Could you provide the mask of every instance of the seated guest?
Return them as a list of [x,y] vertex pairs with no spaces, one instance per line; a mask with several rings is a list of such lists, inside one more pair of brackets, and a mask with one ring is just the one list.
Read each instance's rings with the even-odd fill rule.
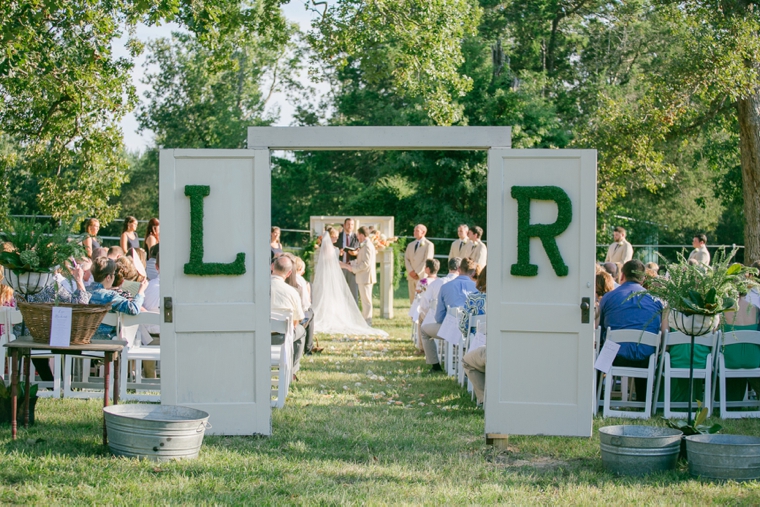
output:
[[126,256],[115,259],[116,268],[112,289],[128,300],[133,300],[140,287],[140,282],[137,281],[139,276],[130,258]]
[[107,257],[110,259],[115,260],[121,257],[125,254],[124,250],[119,246],[113,246],[108,249]]
[[[621,285],[603,296],[600,303],[600,325],[602,329],[602,342],[606,338],[607,327],[613,330],[624,329],[644,330],[653,333],[659,333],[661,325],[661,316],[663,309],[663,304],[659,301],[646,294],[628,299],[631,294],[645,290],[641,283],[644,279],[645,267],[639,260],[630,260],[623,265],[621,276]],[[613,364],[617,366],[626,366],[644,368],[648,367],[649,357],[655,352],[655,348],[648,345],[633,343],[622,343]],[[637,395],[640,401],[645,400],[646,386],[646,378],[636,378],[635,383]]]
[[[140,284],[139,290],[132,301],[120,295],[112,289],[116,271],[116,262],[110,259],[102,257],[93,260],[92,274],[95,282],[90,287],[90,304],[103,305],[110,305],[112,311],[133,315],[139,314],[144,298],[144,293],[148,284],[147,280]],[[110,338],[115,330],[113,326],[101,324],[97,331],[98,337],[102,339]]]
[[[738,310],[724,313],[724,320],[721,328],[724,338],[723,342],[724,348],[723,350],[726,368],[733,369],[751,369],[760,368],[760,346],[746,343],[736,343],[732,344],[731,333],[735,331],[749,330],[753,331],[758,330],[758,322],[760,322],[760,314],[757,307],[752,302],[754,297],[742,293],[738,303]],[[760,378],[728,378],[726,382],[726,401],[739,401],[743,400],[748,384],[760,396]],[[695,347],[695,357],[697,352]],[[684,397],[688,399],[688,395]]]
[[421,328],[420,335],[426,358],[426,363],[431,366],[430,372],[443,371],[439,363],[436,343],[432,337],[436,337],[439,330],[447,313],[447,307],[463,307],[467,295],[476,290],[475,283],[471,278],[475,271],[475,263],[472,259],[466,258],[461,261],[458,272],[459,276],[441,287],[438,296],[434,323],[424,324]]
[[616,264],[612,262],[605,262],[602,266],[607,273],[611,276],[613,280],[613,284],[614,288],[619,287],[619,272],[618,268]]
[[440,262],[436,259],[426,259],[425,264],[425,272],[427,276],[426,278],[421,278],[417,283],[417,293],[421,294],[426,291],[429,286],[433,281],[437,279],[437,274],[440,268]]
[[596,274],[595,295],[595,328],[599,326],[599,305],[602,298],[605,294],[615,289],[612,276],[606,271],[603,269]]
[[94,259],[98,257],[107,257],[108,255],[108,249],[104,247],[100,247],[93,250],[93,254],[91,258]]
[[460,331],[466,336],[475,330],[468,330],[470,316],[486,315],[486,285],[487,269],[485,266],[481,271],[476,280],[475,291],[467,295],[465,301],[459,324]]
[[[157,276],[149,281],[145,292],[142,310],[149,312],[159,312],[160,308],[160,277],[158,273],[160,272],[160,263],[158,251],[158,245],[153,246],[156,250],[156,256],[152,258],[157,274]],[[160,325],[153,325],[141,324],[139,328],[140,338],[142,345],[160,345]],[[144,378],[156,378],[156,361],[142,361],[143,373]]]
[[304,340],[306,332],[301,322],[305,317],[302,306],[301,297],[297,290],[285,282],[294,269],[292,261],[286,256],[280,255],[273,260],[272,269],[270,295],[271,299],[271,310],[288,312],[292,314],[295,330],[293,342],[293,370],[294,380],[297,380],[296,374],[300,369],[300,361],[305,345]]
[[[462,364],[466,374],[472,385],[478,404],[482,404],[484,399],[486,360],[486,348],[484,344],[466,352],[462,358]],[[460,322],[460,329],[464,335],[477,331],[474,329],[468,329],[469,325],[469,319],[471,315],[486,315],[486,289],[487,267],[484,267],[478,277],[476,284],[476,291],[467,295],[463,313]]]
[[[448,274],[444,277],[436,277],[433,281],[429,283],[425,291],[421,294],[419,308],[419,322],[423,323],[431,307],[432,301],[437,301],[438,295],[441,287],[445,284],[458,277],[458,271],[461,261],[460,257],[454,257],[448,261]],[[421,340],[419,340],[419,354],[424,354],[424,349]],[[427,266],[426,271],[427,274]]]

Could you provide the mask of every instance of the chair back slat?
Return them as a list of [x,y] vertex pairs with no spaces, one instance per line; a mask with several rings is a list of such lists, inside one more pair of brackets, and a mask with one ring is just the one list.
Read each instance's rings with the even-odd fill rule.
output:
[[749,344],[760,345],[760,331],[743,330],[741,331],[728,331],[722,333],[722,343],[725,347],[737,344]]
[[[691,337],[679,331],[668,331],[665,336],[664,345],[665,348],[675,345],[691,344]],[[719,333],[710,333],[705,335],[695,337],[694,341],[695,345],[700,345],[709,347],[711,350],[715,347]]]
[[660,333],[653,333],[645,331],[633,329],[613,330],[608,328],[606,336],[606,339],[611,340],[617,343],[638,343],[654,347],[659,350],[660,340]]

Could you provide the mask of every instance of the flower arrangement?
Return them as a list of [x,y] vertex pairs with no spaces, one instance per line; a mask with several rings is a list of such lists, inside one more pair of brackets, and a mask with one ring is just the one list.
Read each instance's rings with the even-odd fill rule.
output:
[[375,247],[376,251],[382,251],[389,247],[392,244],[399,240],[397,237],[393,237],[389,238],[385,235],[374,229],[370,234],[370,239]]

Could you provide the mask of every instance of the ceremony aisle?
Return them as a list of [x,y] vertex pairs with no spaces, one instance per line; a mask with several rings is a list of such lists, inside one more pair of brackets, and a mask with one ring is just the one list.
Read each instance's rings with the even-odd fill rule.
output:
[[[159,503],[280,505],[287,504],[496,504],[531,504],[650,503],[675,504],[760,503],[760,488],[754,484],[709,484],[689,478],[685,465],[674,472],[637,479],[615,477],[602,470],[597,432],[591,439],[546,437],[511,437],[507,451],[485,446],[483,411],[476,408],[468,393],[442,374],[428,374],[422,358],[413,355],[405,309],[409,299],[399,293],[396,300],[396,318],[391,321],[375,318],[374,323],[391,334],[386,339],[319,338],[325,352],[303,358],[300,381],[293,384],[285,408],[273,412],[271,437],[206,437],[198,460],[163,464],[110,457],[100,444],[100,401],[42,399],[38,405],[39,425],[19,432],[19,441],[11,442],[9,425],[0,425],[0,504],[84,503],[155,504]],[[723,421],[727,433],[760,434],[760,421]],[[597,419],[594,429],[622,421]]]

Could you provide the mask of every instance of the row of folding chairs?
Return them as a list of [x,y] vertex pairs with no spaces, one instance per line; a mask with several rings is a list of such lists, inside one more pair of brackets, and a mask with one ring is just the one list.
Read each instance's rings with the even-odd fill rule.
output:
[[[688,402],[673,402],[672,397],[673,379],[689,379],[689,367],[671,367],[670,347],[681,345],[690,345],[691,337],[680,332],[667,332],[661,341],[661,333],[651,333],[639,330],[608,330],[606,338],[617,343],[641,343],[655,348],[655,353],[650,356],[646,368],[623,366],[613,366],[596,389],[595,415],[601,405],[604,417],[648,418],[661,407],[665,418],[683,417],[688,410]],[[760,417],[760,401],[750,398],[750,389],[746,389],[742,401],[727,401],[727,380],[733,378],[760,378],[760,368],[742,369],[726,368],[724,348],[744,344],[760,346],[760,331],[730,331],[725,333],[717,332],[695,338],[693,343],[709,348],[704,365],[698,364],[693,369],[695,384],[704,383],[702,406],[708,410],[708,416],[712,414],[716,395],[720,395],[719,405],[721,418],[735,418]],[[637,401],[630,401],[628,378],[646,378],[647,391],[643,395],[645,400],[641,401],[642,393],[637,393]],[[612,400],[616,378],[620,378],[620,400]],[[595,354],[599,354],[600,329],[596,329]],[[663,402],[658,401],[661,384],[663,388]],[[698,405],[693,401],[692,410],[696,411]],[[644,409],[639,411],[625,410],[631,408]],[[662,354],[658,353],[662,342]],[[754,406],[755,410],[745,410]]]

